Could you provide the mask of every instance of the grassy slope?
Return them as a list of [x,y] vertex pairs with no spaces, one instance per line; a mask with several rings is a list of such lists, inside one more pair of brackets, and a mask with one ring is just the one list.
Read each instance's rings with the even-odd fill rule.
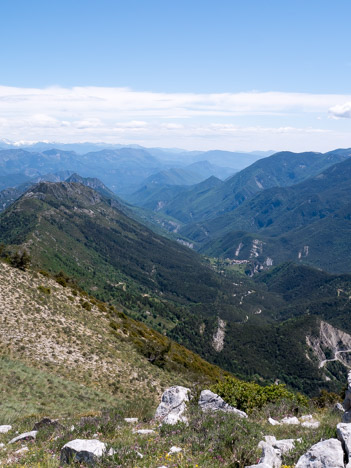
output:
[[1,373],[4,377],[2,383],[2,415],[19,411],[27,414],[49,410],[51,414],[113,406],[122,398],[126,400],[141,395],[145,398],[154,399],[168,384],[191,384],[195,382],[213,382],[222,375],[221,371],[179,345],[143,325],[128,318],[115,310],[107,309],[104,305],[85,295],[60,285],[55,281],[35,272],[24,272],[0,262],[0,331],[1,338],[0,359]]

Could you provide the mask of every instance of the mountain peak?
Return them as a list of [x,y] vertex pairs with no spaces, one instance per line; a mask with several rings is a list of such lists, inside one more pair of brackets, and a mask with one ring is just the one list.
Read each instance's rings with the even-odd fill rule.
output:
[[62,201],[66,200],[78,201],[84,204],[94,205],[102,201],[101,195],[91,188],[80,183],[72,182],[40,182],[29,189],[24,195],[25,198],[37,198],[44,200],[49,197]]

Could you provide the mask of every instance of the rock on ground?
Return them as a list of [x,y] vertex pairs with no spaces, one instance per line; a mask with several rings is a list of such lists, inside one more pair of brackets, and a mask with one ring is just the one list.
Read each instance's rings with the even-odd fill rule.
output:
[[0,425],[0,433],[5,433],[9,432],[12,428],[12,426],[10,425]]
[[343,423],[339,423],[337,426],[337,436],[342,445],[343,448],[346,455],[347,460],[348,464],[347,467],[351,465],[350,461],[351,443],[351,424]]
[[340,440],[334,439],[327,439],[329,440],[322,441],[312,446],[305,454],[301,456],[297,463],[295,468],[344,468],[344,454]]
[[9,441],[9,444],[11,444],[21,440],[30,440],[35,439],[38,431],[32,431],[24,433],[21,434]]
[[283,424],[292,425],[299,425],[300,423],[300,422],[297,417],[286,417],[281,420],[282,425]]
[[270,443],[265,442],[261,442],[262,453],[261,457],[259,461],[259,466],[263,465],[261,464],[267,465],[273,468],[280,468],[282,463],[280,456]]
[[173,425],[179,422],[187,422],[187,419],[184,414],[186,410],[186,404],[189,400],[190,389],[180,386],[174,386],[165,390],[162,396],[160,405],[158,407],[155,414],[155,418],[160,420],[164,423]]
[[320,422],[318,421],[305,421],[304,422],[303,421],[301,425],[302,427],[311,428],[318,428],[320,426]]
[[61,450],[60,463],[64,463],[68,464],[73,461],[78,462],[84,462],[88,463],[93,464],[97,461],[97,459],[106,453],[106,444],[95,439],[88,440],[86,439],[76,439],[65,444]]
[[234,413],[239,416],[243,418],[247,418],[248,417],[246,413],[235,408],[226,403],[221,397],[209,390],[203,390],[200,395],[199,404],[203,412],[213,412],[220,411],[230,413]]
[[274,426],[275,425],[280,425],[282,424],[278,421],[270,417],[269,416],[268,421],[269,423]]

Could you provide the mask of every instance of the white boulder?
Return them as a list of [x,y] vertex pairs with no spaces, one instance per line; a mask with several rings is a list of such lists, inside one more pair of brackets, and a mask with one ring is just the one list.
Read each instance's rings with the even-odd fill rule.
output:
[[11,440],[10,439],[9,444],[15,443],[15,442],[23,440],[31,440],[35,439],[38,432],[39,431],[31,431],[29,432],[23,433],[17,436]]
[[281,420],[282,425],[283,424],[292,425],[299,425],[300,423],[300,422],[297,417],[286,417]]
[[171,455],[175,453],[180,453],[182,450],[182,448],[176,446],[172,446],[169,452],[168,451],[168,455]]
[[265,468],[266,466],[272,468],[280,468],[282,463],[279,451],[278,451],[268,442],[261,441],[259,444],[259,447],[262,448],[262,454],[258,464],[256,465],[252,465],[252,467],[254,467]]
[[131,424],[135,424],[138,423],[138,418],[124,418],[124,421]]
[[5,433],[9,432],[12,428],[12,426],[10,425],[0,425],[0,433]]
[[220,396],[216,394],[209,390],[203,390],[200,395],[199,404],[203,412],[213,412],[220,411],[228,413],[233,413],[243,418],[247,418],[248,417],[246,413],[235,408],[226,403]]
[[294,449],[295,447],[296,442],[300,442],[303,440],[299,438],[300,439],[284,439],[278,440],[276,441],[272,444],[275,449],[279,450],[280,454],[282,455],[287,453]]
[[318,428],[320,426],[320,422],[319,421],[315,421],[313,420],[311,421],[306,421],[302,422],[301,426],[303,427],[310,428]]
[[312,446],[305,454],[301,456],[296,465],[295,468],[344,468],[344,454],[340,440],[334,439],[329,439],[320,442]]
[[160,404],[157,409],[155,414],[155,418],[161,420],[162,423],[169,424],[173,425],[179,422],[187,422],[187,419],[184,413],[186,412],[186,404],[189,400],[190,389],[180,386],[174,386],[169,388],[163,393]]
[[102,457],[106,452],[106,444],[95,439],[76,439],[65,444],[61,450],[60,461],[61,464],[68,464],[72,462],[84,462],[92,464],[96,462],[98,458]]
[[269,423],[274,426],[276,425],[280,425],[282,424],[278,421],[270,417],[269,416],[268,421]]

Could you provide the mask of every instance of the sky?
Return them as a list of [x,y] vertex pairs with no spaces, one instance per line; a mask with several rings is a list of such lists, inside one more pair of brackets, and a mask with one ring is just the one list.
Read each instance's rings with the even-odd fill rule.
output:
[[347,0],[279,0],[176,0],[30,0],[2,0],[0,22],[0,139],[15,141],[99,142],[205,150],[218,149],[248,151],[259,150],[326,151],[340,147],[351,147],[351,59],[350,34],[351,2]]

